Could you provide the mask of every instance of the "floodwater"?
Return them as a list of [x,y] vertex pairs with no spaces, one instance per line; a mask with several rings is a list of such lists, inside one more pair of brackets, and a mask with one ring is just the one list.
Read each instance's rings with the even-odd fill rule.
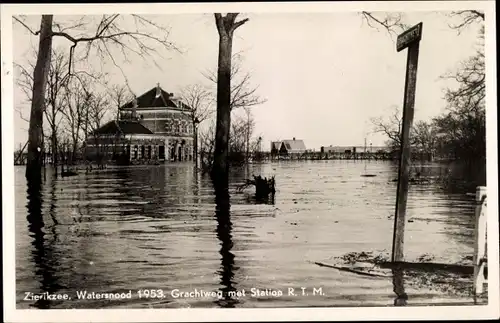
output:
[[[391,252],[397,166],[389,162],[375,161],[283,161],[255,164],[232,172],[230,187],[230,210],[216,207],[214,192],[209,178],[195,172],[192,164],[169,164],[157,166],[137,166],[102,170],[73,177],[53,179],[49,169],[39,198],[31,198],[28,204],[24,167],[16,167],[16,290],[18,308],[93,308],[270,307],[349,306],[393,306],[395,297],[392,279],[367,277],[315,265],[352,252]],[[474,197],[470,195],[480,183],[475,174],[446,165],[428,164],[418,168],[422,176],[432,180],[428,185],[411,185],[408,204],[408,219],[405,243],[406,260],[415,261],[426,257],[440,263],[469,263],[473,253]],[[434,304],[473,304],[469,293],[455,293],[452,289],[409,283],[405,285],[409,305]],[[276,176],[277,191],[274,202],[258,205],[247,191],[237,192],[237,186],[253,175]],[[131,293],[131,298],[115,299],[78,299],[83,291],[101,293]],[[23,300],[27,292],[36,293],[67,294],[70,300]],[[177,292],[195,292],[184,297]],[[294,294],[288,294],[289,288],[294,288]],[[230,296],[228,291],[239,292]]]

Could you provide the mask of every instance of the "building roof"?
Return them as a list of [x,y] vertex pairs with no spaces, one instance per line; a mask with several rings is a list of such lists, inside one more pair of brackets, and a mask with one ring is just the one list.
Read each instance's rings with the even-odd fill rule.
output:
[[279,141],[272,141],[271,144],[271,149],[274,149],[279,150],[281,146],[281,143],[283,142]]
[[114,120],[105,124],[93,132],[94,135],[115,134],[153,134],[153,132],[139,123],[138,121],[130,120]]
[[304,140],[297,140],[293,139],[295,140],[283,140],[283,142],[282,142],[285,146],[286,149],[290,151],[305,151],[306,149],[306,147],[303,141]]
[[156,87],[154,87],[140,96],[133,100],[120,107],[119,110],[129,110],[133,109],[135,99],[137,103],[136,109],[140,110],[141,109],[154,108],[163,107],[167,107],[173,109],[192,109],[178,100],[172,101],[173,93],[169,93],[163,90],[158,84]]

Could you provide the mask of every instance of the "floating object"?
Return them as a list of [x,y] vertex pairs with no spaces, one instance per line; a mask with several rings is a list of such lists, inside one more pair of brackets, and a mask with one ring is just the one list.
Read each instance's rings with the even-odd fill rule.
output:
[[341,271],[349,272],[360,275],[365,276],[373,277],[388,278],[392,277],[392,273],[385,272],[380,270],[377,271],[379,272],[374,272],[376,267],[371,264],[369,266],[363,267],[356,267],[352,266],[350,267],[346,266],[342,266],[331,264],[324,263],[320,262],[312,262],[315,264],[319,266],[331,268]]

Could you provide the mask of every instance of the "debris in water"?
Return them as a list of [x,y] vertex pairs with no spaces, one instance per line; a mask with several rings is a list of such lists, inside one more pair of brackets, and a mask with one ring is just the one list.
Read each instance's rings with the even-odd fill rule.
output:
[[394,263],[390,261],[390,257],[388,252],[384,252],[375,256],[373,252],[363,252],[351,252],[339,257],[333,257],[332,263],[313,262],[314,264],[360,275],[375,277],[392,277],[394,269],[398,268],[404,271],[405,283],[414,288],[426,288],[438,291],[442,293],[456,295],[470,295],[472,288],[472,276],[474,269],[469,260],[463,261],[469,264],[457,263],[441,263],[431,262],[434,257],[428,254],[424,254],[418,257],[414,263],[409,261]]

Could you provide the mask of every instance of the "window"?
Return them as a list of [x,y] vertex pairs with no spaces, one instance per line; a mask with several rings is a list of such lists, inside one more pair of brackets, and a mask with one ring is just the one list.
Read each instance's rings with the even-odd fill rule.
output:
[[173,123],[172,119],[167,119],[165,123],[165,130],[168,132],[172,132],[173,130]]
[[174,127],[174,131],[175,133],[179,133],[180,131],[180,125],[178,120],[175,120]]

